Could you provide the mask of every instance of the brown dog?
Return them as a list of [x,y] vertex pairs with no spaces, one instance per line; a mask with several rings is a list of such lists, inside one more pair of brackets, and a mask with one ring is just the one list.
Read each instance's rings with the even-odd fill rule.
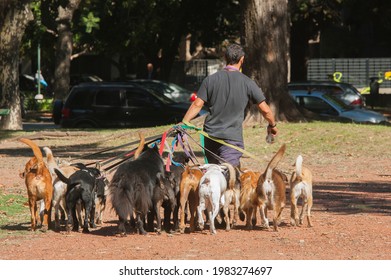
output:
[[286,146],[284,143],[269,163],[265,171],[259,178],[257,185],[256,191],[257,195],[253,202],[257,206],[260,208],[260,212],[262,223],[261,225],[266,228],[269,228],[269,222],[267,218],[267,210],[274,210],[273,223],[274,231],[278,231],[278,225],[281,217],[282,211],[285,207],[286,193],[285,195],[286,188],[286,184],[284,179],[284,175],[279,171],[275,169],[285,153]]
[[260,176],[260,172],[254,172],[249,170],[245,170],[240,176],[241,189],[240,194],[240,217],[243,222],[246,216],[246,229],[252,229],[256,224],[257,206],[253,204],[253,200],[255,199],[257,195],[256,193],[257,183]]
[[180,188],[180,222],[179,229],[182,234],[185,230],[185,210],[186,202],[190,203],[189,204],[190,218],[190,231],[193,232],[195,231],[195,217],[197,209],[199,202],[199,184],[200,180],[203,175],[203,173],[198,167],[194,166],[191,167],[187,165],[181,177]]
[[37,226],[37,201],[43,199],[44,201],[44,209],[42,225],[42,230],[45,231],[48,229],[50,223],[51,211],[51,204],[52,200],[53,190],[52,178],[50,173],[43,160],[42,152],[38,146],[32,141],[28,139],[22,138],[19,141],[26,144],[32,149],[34,156],[26,163],[25,168],[23,175],[27,189],[29,206],[31,215],[31,229],[35,231]]
[[[296,226],[303,224],[303,218],[304,210],[307,206],[307,216],[308,226],[312,228],[311,215],[311,209],[313,204],[312,185],[312,174],[310,170],[302,165],[303,159],[301,155],[299,155],[296,160],[295,167],[295,171],[291,174],[290,184],[291,218],[291,225]],[[298,213],[298,209],[297,202],[300,197],[302,198],[302,209],[299,217]]]

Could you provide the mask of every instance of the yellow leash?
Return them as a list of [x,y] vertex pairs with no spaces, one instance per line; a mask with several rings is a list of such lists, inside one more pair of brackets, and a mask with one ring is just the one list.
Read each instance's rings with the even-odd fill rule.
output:
[[236,146],[228,143],[222,140],[209,135],[204,131],[202,129],[195,126],[189,123],[190,122],[183,121],[183,122],[185,126],[181,126],[184,128],[188,128],[196,130],[198,133],[218,143],[225,145],[234,149],[260,162],[261,162],[256,156],[239,147]]

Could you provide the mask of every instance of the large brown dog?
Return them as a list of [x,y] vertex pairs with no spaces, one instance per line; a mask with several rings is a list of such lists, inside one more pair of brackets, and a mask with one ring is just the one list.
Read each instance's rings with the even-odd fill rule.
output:
[[42,230],[45,231],[48,229],[50,223],[51,213],[51,204],[52,200],[53,190],[52,178],[50,172],[44,163],[42,153],[39,147],[32,141],[28,139],[22,138],[18,140],[27,145],[32,149],[34,156],[26,163],[25,168],[23,175],[27,189],[29,206],[31,215],[31,228],[34,232],[37,226],[37,201],[43,199],[44,201],[44,209],[42,225]]
[[203,173],[198,167],[194,166],[187,166],[182,174],[180,185],[180,222],[179,229],[182,234],[185,230],[185,210],[186,202],[190,203],[189,204],[190,218],[190,231],[193,232],[195,231],[195,219],[198,203],[199,205],[199,184],[200,180],[203,175]]
[[[311,209],[313,204],[312,185],[312,174],[309,169],[302,165],[303,159],[301,155],[296,158],[295,169],[291,176],[290,183],[291,215],[291,225],[296,226],[302,225],[303,223],[304,210],[307,208],[307,216],[308,226],[312,228],[311,215]],[[302,199],[302,209],[299,218],[298,212],[298,208],[297,203],[300,196]]]
[[287,145],[283,144],[278,151],[271,160],[268,165],[266,169],[263,173],[259,178],[257,185],[256,191],[257,195],[253,203],[260,208],[260,212],[262,223],[261,225],[265,228],[269,228],[269,222],[267,218],[267,210],[274,210],[273,223],[274,231],[278,231],[278,225],[281,217],[282,211],[285,206],[286,196],[285,192],[286,188],[285,176],[279,171],[275,169],[282,158],[285,152],[286,146]]

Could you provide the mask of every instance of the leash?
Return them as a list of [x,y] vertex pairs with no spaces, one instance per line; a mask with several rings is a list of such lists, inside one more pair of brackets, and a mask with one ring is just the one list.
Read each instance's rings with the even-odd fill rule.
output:
[[[234,149],[244,154],[257,161],[261,162],[256,156],[241,148],[234,145],[228,143],[223,140],[219,139],[209,135],[204,131],[202,129],[195,126],[187,122],[183,122],[184,124],[183,128],[193,129],[201,135],[210,139],[216,142]],[[205,149],[204,147],[201,148]]]

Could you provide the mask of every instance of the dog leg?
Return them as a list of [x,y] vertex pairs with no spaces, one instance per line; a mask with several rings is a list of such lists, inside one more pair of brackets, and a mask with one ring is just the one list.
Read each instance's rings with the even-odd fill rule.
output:
[[154,205],[154,209],[157,222],[157,226],[156,230],[157,234],[161,235],[161,221],[160,210],[162,203],[162,201],[160,200]]
[[136,218],[136,224],[139,234],[146,235],[147,233],[144,229],[144,225],[143,221],[145,218],[143,214],[142,218],[140,213],[137,213]]
[[[199,199],[195,192],[193,192],[189,194],[189,200],[188,198],[189,203],[190,221],[190,232],[194,232],[196,228],[196,221],[195,223],[197,212],[197,205],[199,205]],[[203,211],[205,209],[204,207]]]
[[206,208],[205,205],[205,201],[202,197],[200,200],[200,202],[197,208],[198,220],[198,226],[202,232],[203,228],[204,230],[204,222],[205,224],[203,217],[203,212]]
[[246,228],[247,230],[251,230],[253,227],[251,223],[251,222],[253,218],[252,216],[253,212],[253,208],[251,207],[250,207],[246,209]]
[[266,229],[270,228],[269,227],[269,222],[267,218],[267,208],[265,204],[262,204],[260,207],[261,224],[261,228],[262,227]]
[[[215,219],[219,213],[220,209],[220,205],[218,202],[213,204],[213,207],[207,207],[209,208],[208,215],[210,218],[210,233],[213,235],[217,234],[215,226]],[[227,214],[228,220],[227,225],[229,225],[229,221],[228,212]]]
[[307,216],[308,226],[311,227],[313,226],[311,219],[311,210],[313,203],[313,199],[312,195],[310,195],[308,196],[307,207]]
[[284,208],[284,205],[276,205],[275,207],[273,221],[273,225],[274,231],[278,232],[278,225],[280,224],[281,216],[282,212]]
[[34,231],[36,230],[36,221],[37,209],[36,200],[34,196],[30,195],[29,196],[29,205],[31,217],[31,230]]
[[85,213],[83,225],[83,233],[89,233],[89,223],[90,221],[89,216],[91,215],[91,211],[95,211],[93,208],[93,199],[90,193],[84,192],[83,191],[82,197],[85,207]]
[[179,229],[181,233],[184,233],[185,229],[185,213],[186,203],[188,199],[189,195],[189,190],[187,187],[185,190],[185,188],[181,186],[181,190],[183,190],[183,193],[181,193],[180,198],[180,204],[179,202],[180,208],[180,218]]
[[43,218],[42,227],[41,231],[47,231],[49,228],[50,223],[51,219],[51,195],[50,193],[45,197],[44,202]]
[[296,197],[295,193],[292,192],[291,197],[291,225],[294,226],[298,226],[299,224],[298,214],[297,201],[298,198]]
[[126,236],[127,235],[126,232],[125,223],[126,225],[126,218],[124,218],[120,216],[119,215],[119,220],[117,232],[116,234],[122,237]]

